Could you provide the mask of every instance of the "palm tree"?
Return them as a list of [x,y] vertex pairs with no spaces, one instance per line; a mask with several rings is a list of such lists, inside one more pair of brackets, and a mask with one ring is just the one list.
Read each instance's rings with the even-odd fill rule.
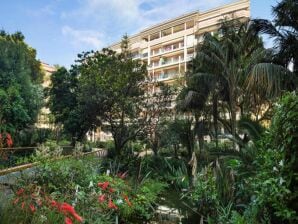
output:
[[[193,96],[192,100],[200,98],[202,96],[200,105],[205,102],[205,105],[210,102],[207,98],[212,99],[213,111],[213,121],[216,130],[216,120],[218,119],[227,130],[232,134],[233,138],[240,138],[236,131],[237,121],[236,115],[238,113],[243,116],[250,115],[252,106],[252,99],[257,99],[260,104],[264,103],[263,97],[268,96],[276,96],[281,88],[281,77],[286,74],[281,66],[270,63],[270,52],[264,48],[261,40],[252,28],[249,23],[242,24],[238,22],[223,22],[221,29],[222,36],[205,34],[203,43],[198,48],[196,56],[193,62],[193,68],[189,77],[190,80],[194,80],[199,79],[195,82],[207,85],[202,90],[202,85],[193,86],[187,87],[188,94],[183,94],[186,96]],[[221,110],[229,112],[229,120],[224,119],[218,115],[218,105],[221,106]],[[237,146],[234,144],[234,150]]]
[[268,34],[274,40],[275,62],[283,65],[286,67],[288,67],[290,63],[293,63],[293,70],[297,77],[298,74],[298,14],[298,2],[291,0],[282,0],[277,6],[273,7],[272,12],[275,18],[272,22],[262,19],[258,19],[254,20],[254,27],[259,33]]

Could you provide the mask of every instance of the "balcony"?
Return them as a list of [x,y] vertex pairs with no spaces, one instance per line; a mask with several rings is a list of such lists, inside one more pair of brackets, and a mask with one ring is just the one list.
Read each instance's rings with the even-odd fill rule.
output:
[[175,58],[174,57],[166,59],[153,62],[151,66],[148,66],[148,69],[155,69],[168,66],[173,65],[180,63],[186,62],[184,61],[184,57],[177,58],[177,57]]
[[135,60],[136,59],[140,59],[141,58],[141,54],[134,54],[130,57]]
[[152,81],[158,82],[163,81],[164,81],[177,78],[179,75],[179,73],[177,72],[173,72],[169,73],[162,73],[155,77],[154,77]]
[[182,42],[180,43],[175,44],[167,46],[166,46],[157,50],[152,50],[151,53],[151,57],[158,56],[165,53],[173,52],[178,50],[182,50],[184,47],[184,43]]

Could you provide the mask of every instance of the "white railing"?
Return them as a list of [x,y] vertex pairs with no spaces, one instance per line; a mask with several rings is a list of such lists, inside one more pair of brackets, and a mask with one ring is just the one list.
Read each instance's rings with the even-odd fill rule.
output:
[[175,44],[174,44],[170,46],[161,48],[157,50],[152,50],[152,51],[151,54],[152,52],[151,56],[157,56],[162,54],[167,53],[174,51],[181,50],[184,48],[184,43],[179,43],[178,47],[177,45],[176,47]]

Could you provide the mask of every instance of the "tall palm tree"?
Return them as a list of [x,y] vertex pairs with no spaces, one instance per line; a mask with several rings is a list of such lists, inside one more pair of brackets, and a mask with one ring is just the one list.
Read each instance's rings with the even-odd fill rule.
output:
[[[278,94],[280,89],[281,79],[285,74],[282,66],[280,66],[270,63],[270,54],[263,46],[262,42],[250,25],[250,23],[228,22],[223,22],[221,29],[222,36],[205,34],[203,43],[198,48],[189,79],[194,80],[199,79],[195,82],[208,84],[202,89],[202,85],[193,86],[187,87],[188,93],[183,95],[190,96],[194,96],[193,100],[203,95],[205,105],[209,103],[208,95],[211,96],[213,108],[213,120],[216,126],[217,118],[235,139],[239,138],[236,131],[237,121],[236,116],[238,112],[242,115],[249,114],[252,102],[251,98],[262,98],[266,96],[274,96]],[[223,111],[227,111],[229,115],[228,121],[218,116],[218,103]],[[259,100],[260,104],[265,101]],[[189,80],[188,84],[193,83]],[[233,148],[236,149],[235,143]]]

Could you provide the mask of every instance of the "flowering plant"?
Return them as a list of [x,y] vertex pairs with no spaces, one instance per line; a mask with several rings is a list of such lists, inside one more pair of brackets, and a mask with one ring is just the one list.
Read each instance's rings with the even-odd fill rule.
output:
[[8,133],[0,133],[0,157],[5,160],[9,159],[8,158],[7,155],[3,150],[2,152],[1,148],[7,147],[9,148],[13,146],[13,141],[11,135]]
[[105,176],[100,176],[100,180],[97,185],[99,192],[98,198],[99,206],[104,210],[110,210],[114,211],[118,213],[128,213],[128,211],[132,205],[132,203],[129,198],[132,193],[131,189],[127,182],[123,179],[127,176],[125,175],[119,174],[118,176],[114,176],[114,177],[103,175]]
[[83,218],[76,212],[73,206],[65,202],[60,203],[53,199],[42,191],[40,186],[37,186],[33,184],[28,186],[25,188],[19,188],[15,193],[15,197],[13,201],[13,206],[20,206],[21,210],[25,212],[34,214],[35,212],[44,208],[50,209],[56,213],[63,215],[64,217],[65,224],[72,224],[74,220],[75,220],[81,223],[83,222]]

